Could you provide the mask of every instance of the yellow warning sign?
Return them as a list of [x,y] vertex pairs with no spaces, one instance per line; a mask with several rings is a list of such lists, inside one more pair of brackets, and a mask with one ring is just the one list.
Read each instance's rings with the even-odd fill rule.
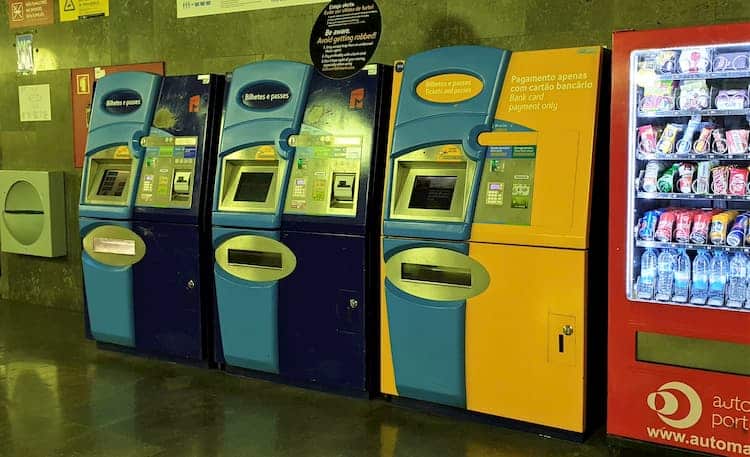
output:
[[61,22],[74,21],[79,19],[100,16],[109,16],[109,0],[58,0],[59,5],[60,19]]

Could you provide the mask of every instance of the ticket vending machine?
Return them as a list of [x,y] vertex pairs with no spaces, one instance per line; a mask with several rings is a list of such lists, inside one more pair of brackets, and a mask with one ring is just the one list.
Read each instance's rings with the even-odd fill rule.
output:
[[515,53],[484,47],[453,47],[424,52],[397,64],[394,80],[396,106],[387,172],[382,249],[384,287],[381,310],[381,388],[383,393],[511,419],[532,428],[541,426],[562,436],[579,437],[598,420],[586,407],[604,404],[601,398],[589,402],[588,398],[603,387],[603,356],[587,358],[586,346],[603,348],[603,331],[595,339],[588,326],[593,315],[597,328],[604,327],[602,302],[593,313],[588,301],[594,298],[590,273],[606,269],[606,261],[593,262],[589,247],[593,159],[603,49],[597,47]]
[[148,134],[161,81],[161,76],[145,73],[125,72],[106,76],[98,81],[94,96],[83,172],[79,207],[81,236],[83,240],[83,252],[82,257],[88,330],[95,341],[131,347],[135,344],[133,309],[133,265],[143,256],[145,249],[142,239],[133,231],[132,220],[133,206],[143,153],[140,139]]
[[280,374],[285,380],[299,384],[357,394],[370,393],[377,384],[377,331],[379,219],[382,201],[382,183],[384,167],[392,72],[389,67],[371,65],[345,80],[332,80],[317,74],[312,78],[300,135],[294,138],[295,156],[288,185],[282,219],[281,241],[293,252],[297,261],[295,270],[279,284],[279,350]]
[[279,374],[278,337],[278,298],[279,280],[289,275],[296,266],[296,257],[280,240],[280,226],[294,150],[288,138],[299,133],[305,106],[312,69],[309,65],[293,62],[267,61],[246,65],[235,70],[228,86],[215,184],[212,219],[215,260],[214,268],[217,306],[217,360],[231,367]]
[[223,101],[224,76],[215,75],[166,76],[163,80],[150,133],[140,140],[145,151],[135,200],[133,230],[142,239],[145,246],[145,256],[133,266],[134,328],[137,352],[181,361],[208,362],[212,356],[213,273],[210,228],[210,207]]

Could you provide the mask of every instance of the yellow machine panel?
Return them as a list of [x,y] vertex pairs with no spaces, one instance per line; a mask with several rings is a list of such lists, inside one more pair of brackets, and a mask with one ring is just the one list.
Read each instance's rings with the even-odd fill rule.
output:
[[388,167],[386,171],[381,266],[381,393],[545,426],[557,430],[583,435],[599,412],[590,410],[588,343],[597,332],[589,321],[589,306],[606,306],[590,302],[589,270],[600,268],[590,250],[590,231],[596,134],[604,49],[593,47],[509,53],[509,60],[498,60],[497,76],[481,65],[495,55],[481,47],[457,47],[425,52],[395,66]]
[[470,243],[470,256],[491,271],[493,276],[489,288],[482,294],[468,300],[466,318],[466,364],[467,408],[471,410],[583,433],[584,419],[584,403],[585,293],[587,252],[583,251],[476,243]]
[[[472,228],[471,240],[501,243],[586,249],[588,238],[595,131],[602,50],[596,47],[520,52],[513,53],[506,76],[496,115],[498,119],[533,130],[536,135],[536,149],[533,196],[531,203],[531,222],[527,225],[492,223],[476,220]],[[524,133],[507,131],[502,124],[492,131],[479,135],[479,144],[490,147],[523,144]],[[479,209],[482,203],[481,198],[477,204]]]

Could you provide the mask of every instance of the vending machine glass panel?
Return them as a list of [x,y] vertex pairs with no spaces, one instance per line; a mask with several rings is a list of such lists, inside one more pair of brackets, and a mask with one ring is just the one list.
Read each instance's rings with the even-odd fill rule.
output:
[[628,201],[629,226],[626,288],[630,300],[676,305],[706,307],[712,309],[750,312],[748,273],[750,268],[750,240],[748,229],[750,218],[750,187],[748,183],[750,156],[748,145],[750,110],[750,43],[637,50],[630,55],[629,174],[632,180]]

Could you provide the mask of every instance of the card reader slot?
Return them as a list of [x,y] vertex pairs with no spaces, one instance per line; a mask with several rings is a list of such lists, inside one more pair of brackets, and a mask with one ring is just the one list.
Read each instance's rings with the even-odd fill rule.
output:
[[234,249],[228,249],[227,254],[227,261],[229,265],[247,267],[270,269],[281,269],[283,265],[282,262],[282,254],[279,252],[272,252],[252,250]]
[[427,283],[455,287],[463,287],[470,288],[472,285],[472,280],[471,269],[411,263],[402,262],[401,267],[401,279],[407,281]]
[[7,214],[14,214],[33,215],[40,215],[44,214],[44,212],[39,210],[5,210],[4,212]]

